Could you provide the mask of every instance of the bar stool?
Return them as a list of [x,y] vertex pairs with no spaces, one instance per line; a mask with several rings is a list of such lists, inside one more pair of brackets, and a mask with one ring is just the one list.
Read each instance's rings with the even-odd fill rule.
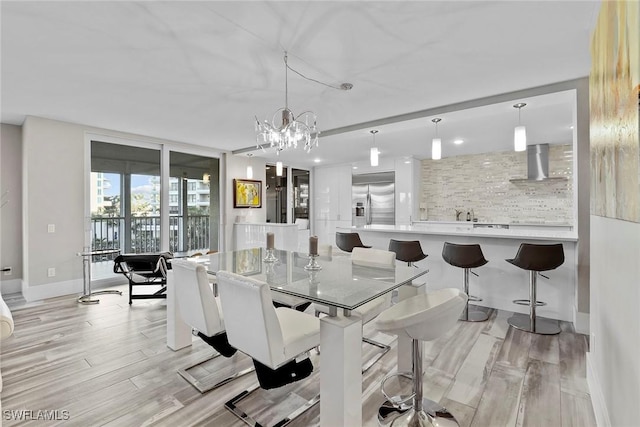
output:
[[453,415],[437,403],[423,397],[423,372],[422,368],[423,352],[422,341],[430,341],[438,338],[454,327],[467,300],[467,295],[453,287],[415,296],[402,301],[381,313],[376,320],[375,326],[379,331],[412,339],[412,369],[413,389],[411,395],[392,397],[387,394],[384,387],[387,380],[396,376],[407,376],[406,372],[395,373],[387,376],[382,382],[381,390],[387,399],[378,410],[378,421],[381,426],[457,426],[458,424]]
[[[479,302],[483,299],[469,294],[469,273],[472,268],[477,268],[488,263],[483,254],[479,244],[456,244],[445,242],[443,246],[442,257],[449,264],[456,267],[462,268],[464,272],[464,291],[468,296],[468,301],[459,320],[475,322],[486,321],[489,316],[488,312],[477,310],[474,305],[471,309],[468,302]],[[471,273],[477,276],[478,275],[472,272]]]
[[[429,256],[423,252],[419,241],[403,241],[392,239],[390,239],[388,251],[396,253],[396,260],[406,262],[408,266],[413,266],[413,263],[424,259]],[[423,281],[421,282],[414,282],[410,285],[401,286],[398,290],[397,300],[402,300],[415,295],[419,292],[419,288],[427,284]]]
[[360,238],[358,233],[348,233],[336,232],[336,243],[337,247],[343,251],[348,252],[352,252],[354,247],[371,248],[371,246],[367,246],[363,244]]
[[428,255],[423,253],[421,245],[419,241],[403,241],[392,239],[390,239],[389,246],[389,251],[396,253],[396,259],[408,263],[408,266],[412,266],[414,262],[420,261],[426,258]]
[[516,314],[507,320],[511,326],[521,330],[538,334],[548,335],[552,335],[560,333],[560,328],[557,322],[551,320],[536,317],[536,307],[546,305],[546,303],[537,300],[537,275],[539,274],[548,279],[549,278],[539,272],[546,271],[555,269],[564,263],[564,253],[562,244],[552,244],[550,245],[521,243],[515,258],[505,260],[518,267],[529,271],[530,275],[529,285],[530,291],[530,299],[513,300],[513,303],[521,305],[529,305],[530,309],[530,313],[528,317],[521,314]]

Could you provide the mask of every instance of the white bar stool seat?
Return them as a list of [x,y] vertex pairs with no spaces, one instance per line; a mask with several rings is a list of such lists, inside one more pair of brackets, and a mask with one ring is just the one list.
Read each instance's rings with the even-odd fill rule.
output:
[[467,295],[459,290],[452,287],[414,296],[399,302],[379,315],[376,320],[375,325],[379,331],[412,339],[412,366],[413,392],[410,396],[402,397],[391,397],[385,392],[384,385],[389,378],[408,373],[398,373],[387,376],[382,383],[382,391],[387,400],[378,410],[378,421],[381,426],[458,426],[457,422],[451,413],[436,403],[427,399],[423,399],[422,341],[430,341],[438,338],[454,327],[467,301]]

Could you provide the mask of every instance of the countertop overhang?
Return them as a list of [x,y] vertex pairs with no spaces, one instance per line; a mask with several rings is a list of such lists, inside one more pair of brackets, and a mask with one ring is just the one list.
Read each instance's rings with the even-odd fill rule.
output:
[[575,231],[561,230],[556,230],[543,228],[537,229],[535,225],[524,227],[506,229],[494,228],[475,228],[469,227],[469,224],[460,225],[450,224],[430,224],[428,225],[406,226],[398,225],[373,225],[346,227],[354,232],[366,232],[397,233],[423,235],[437,235],[462,236],[530,240],[537,240],[577,242],[578,236]]

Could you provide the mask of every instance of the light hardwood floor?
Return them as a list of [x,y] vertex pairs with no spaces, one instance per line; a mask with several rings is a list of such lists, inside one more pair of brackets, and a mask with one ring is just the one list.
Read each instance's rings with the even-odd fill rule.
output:
[[[174,352],[165,346],[166,309],[164,300],[137,300],[129,307],[124,285],[124,296],[104,295],[98,305],[78,305],[73,297],[53,298],[42,303],[22,306],[19,299],[6,298],[15,319],[15,335],[2,342],[1,352],[3,425],[157,426],[244,426],[223,406],[224,401],[257,382],[253,373],[202,395],[175,372],[180,368],[189,366],[213,354],[210,348],[196,337],[193,347]],[[588,344],[586,336],[574,333],[571,324],[562,323],[563,332],[555,336],[538,336],[509,328],[506,320],[512,313],[493,310],[489,321],[480,323],[459,322],[445,337],[425,344],[425,394],[445,406],[456,416],[462,426],[563,426],[596,426],[586,382],[585,354]],[[312,354],[316,371],[308,379],[281,389],[260,392],[242,405],[248,411],[256,414],[259,421],[268,423],[318,392],[318,357]],[[367,324],[364,334],[392,344],[392,350],[363,376],[363,417],[366,426],[376,426],[376,408],[384,401],[379,389],[381,379],[395,368],[396,350],[394,337],[377,333]],[[12,411],[30,410],[34,416],[41,410],[59,410],[59,419],[68,413],[68,420],[50,421],[16,421]],[[219,368],[229,363],[247,364],[246,356],[238,355],[231,361],[220,357],[202,366],[193,375],[219,375]],[[317,405],[290,425],[298,427],[318,425],[319,406]],[[370,345],[363,344],[364,359],[374,351]]]

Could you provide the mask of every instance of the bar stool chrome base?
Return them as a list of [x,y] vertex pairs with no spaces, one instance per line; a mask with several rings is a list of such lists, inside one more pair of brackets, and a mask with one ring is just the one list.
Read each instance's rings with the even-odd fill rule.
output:
[[539,317],[532,319],[528,316],[523,314],[515,314],[507,320],[509,325],[510,325],[517,329],[538,334],[547,335],[554,335],[559,334],[561,330],[557,321]]
[[422,410],[417,411],[411,406],[396,406],[389,401],[385,401],[380,407],[378,411],[378,424],[383,427],[398,427],[402,426],[413,427],[458,427],[459,424],[453,415],[445,408],[433,401],[426,398],[422,400]]
[[489,316],[488,311],[484,311],[480,310],[475,306],[471,306],[467,305],[458,320],[473,322],[482,322],[488,320]]

